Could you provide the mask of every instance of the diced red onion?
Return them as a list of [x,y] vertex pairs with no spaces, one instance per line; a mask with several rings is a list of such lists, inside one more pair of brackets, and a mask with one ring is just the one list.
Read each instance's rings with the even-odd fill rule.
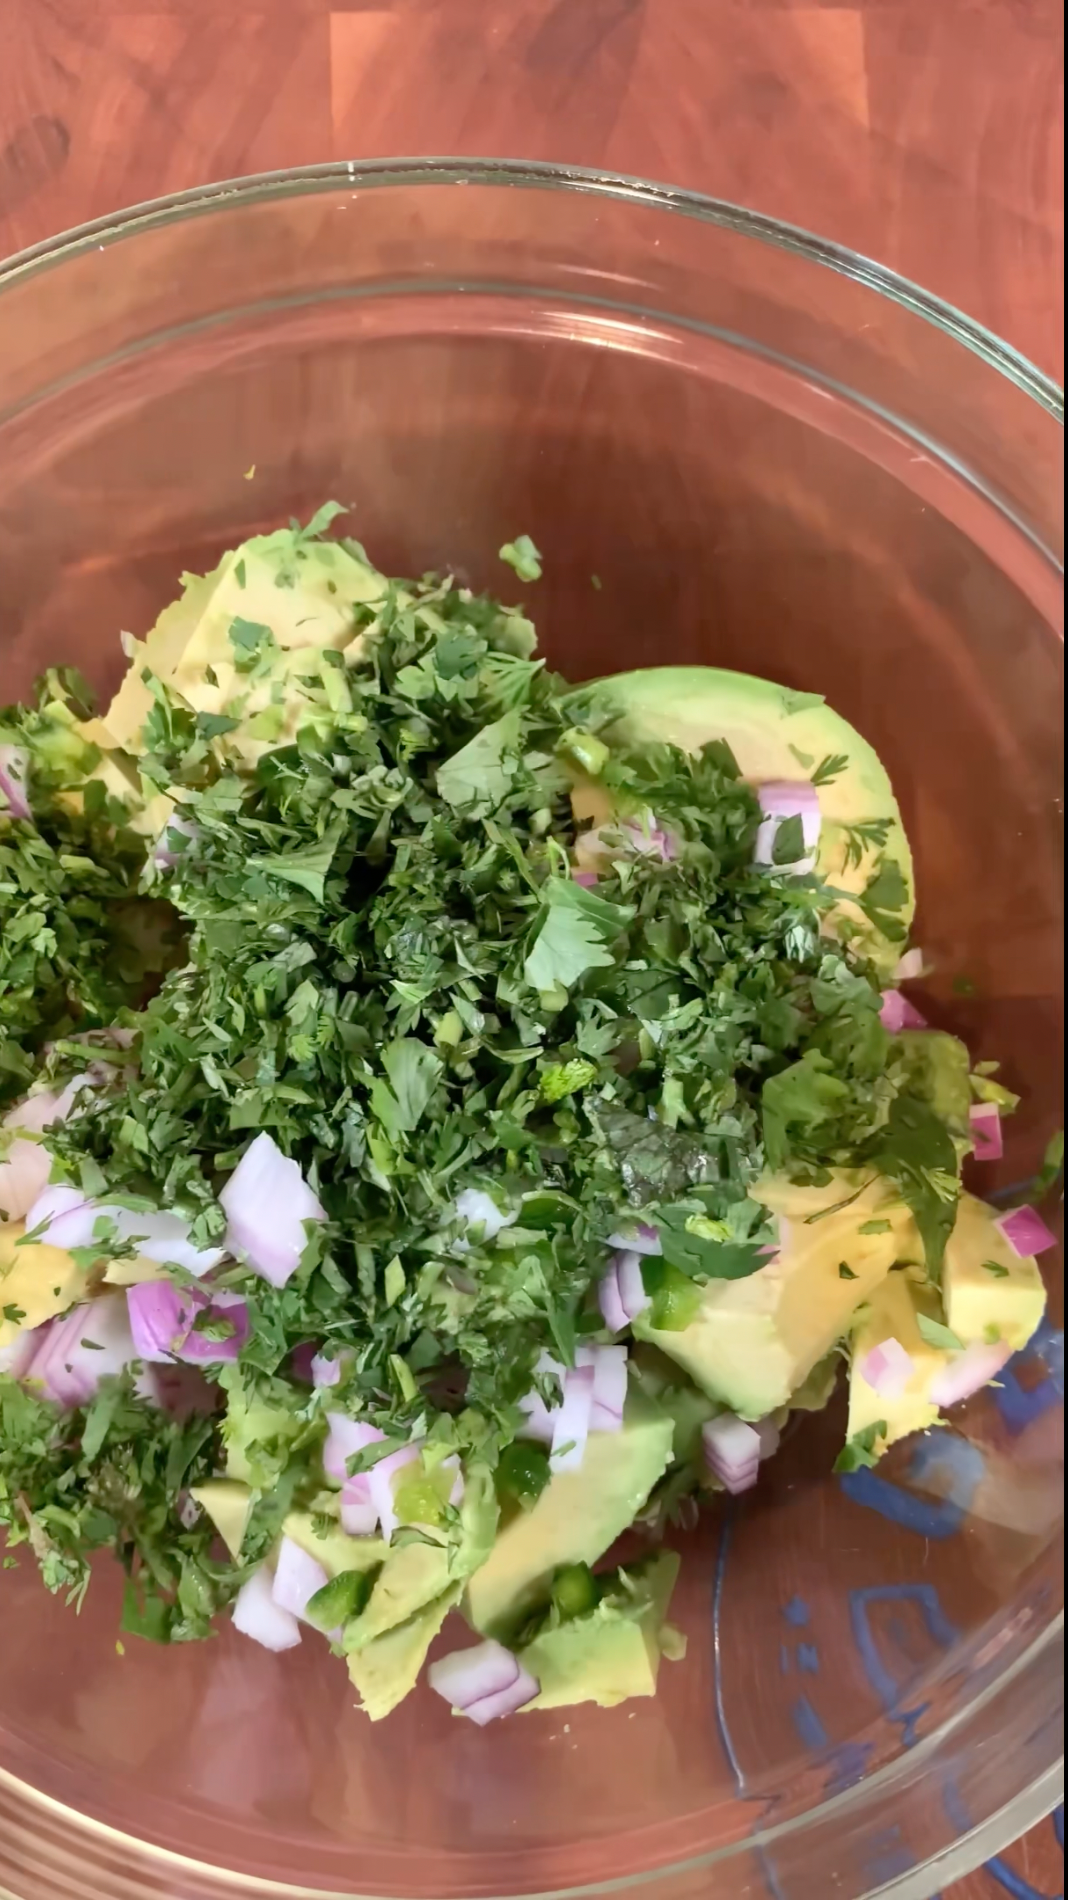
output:
[[880,1397],[895,1401],[902,1396],[915,1373],[916,1367],[912,1357],[895,1337],[890,1336],[866,1353],[859,1366],[860,1375]]
[[636,1227],[625,1232],[621,1231],[610,1235],[607,1244],[611,1247],[621,1250],[649,1256],[659,1256],[662,1250],[659,1232],[655,1227],[646,1223],[638,1223]]
[[276,1287],[283,1287],[296,1271],[307,1242],[305,1222],[325,1220],[325,1211],[306,1182],[297,1163],[284,1155],[272,1138],[265,1130],[254,1139],[218,1197],[227,1217],[226,1247],[245,1256],[253,1270]]
[[395,1509],[394,1480],[400,1469],[418,1460],[421,1454],[421,1444],[413,1442],[387,1455],[370,1468],[367,1474],[370,1496],[376,1508],[381,1535],[388,1545],[399,1522]]
[[[10,1220],[23,1219],[46,1188],[52,1165],[52,1156],[41,1142],[15,1136],[0,1163],[0,1213]],[[92,1078],[84,1073],[67,1082],[61,1091],[40,1090],[18,1103],[5,1114],[0,1125],[7,1130],[25,1130],[27,1135],[40,1134],[48,1127],[66,1120],[73,1111],[77,1097],[94,1086]]]
[[172,813],[157,840],[152,855],[152,863],[159,868],[166,869],[172,868],[188,856],[188,846],[175,849],[171,841],[175,834],[192,842],[199,838],[199,829],[193,821],[179,814]]
[[179,1494],[177,1509],[177,1515],[183,1527],[188,1530],[194,1528],[202,1515],[201,1508],[195,1499],[186,1490]]
[[615,1333],[623,1331],[629,1323],[629,1317],[622,1303],[618,1279],[618,1264],[614,1259],[598,1284],[598,1301],[600,1312],[609,1330]]
[[578,1347],[575,1355],[577,1367],[593,1367],[594,1379],[589,1429],[594,1431],[611,1432],[621,1430],[628,1385],[627,1350],[625,1346],[599,1344]]
[[[798,874],[810,872],[815,864],[821,828],[820,806],[817,790],[807,781],[795,782],[775,781],[759,785],[755,791],[764,817],[758,829],[754,850],[754,861],[779,871]],[[780,828],[788,819],[800,817],[805,851],[803,856],[792,863],[780,865],[774,863],[775,842]]]
[[[251,1334],[247,1302],[239,1295],[224,1289],[210,1290],[200,1287],[180,1288],[170,1281],[140,1283],[127,1289],[127,1303],[136,1356],[148,1364],[166,1363],[172,1360],[201,1365],[236,1360]],[[195,1324],[200,1316],[228,1321],[234,1330],[222,1338],[213,1338]]]
[[139,1254],[159,1264],[174,1264],[200,1277],[222,1262],[224,1251],[221,1247],[197,1248],[190,1241],[191,1224],[177,1215],[162,1211],[139,1212],[87,1198],[80,1188],[56,1183],[43,1189],[26,1215],[28,1233],[41,1226],[40,1241],[65,1249],[92,1245],[96,1222],[104,1217],[112,1223],[117,1239],[134,1243]]
[[648,824],[627,820],[621,828],[635,850],[643,855],[660,858],[662,862],[671,862],[678,857],[678,844],[674,836],[656,823]]
[[195,1415],[206,1416],[216,1412],[219,1402],[219,1388],[208,1379],[201,1367],[175,1362],[145,1366],[135,1381],[136,1390],[141,1396],[171,1416],[183,1420]]
[[980,1162],[991,1162],[1002,1158],[1004,1151],[1003,1134],[999,1106],[995,1103],[980,1103],[972,1106],[969,1112],[974,1158]]
[[103,1377],[120,1373],[135,1355],[125,1299],[119,1292],[76,1306],[64,1316],[38,1328],[34,1353],[22,1376],[29,1383],[42,1386],[44,1396],[68,1408],[87,1404],[95,1394]]
[[572,881],[583,888],[592,889],[598,884],[599,880],[595,872],[590,870],[574,869],[572,873]]
[[441,1469],[454,1473],[448,1500],[450,1506],[457,1508],[462,1504],[465,1493],[465,1482],[459,1456],[455,1454],[451,1454],[442,1460]]
[[22,1327],[8,1342],[0,1347],[0,1374],[6,1374],[18,1381],[23,1378],[31,1363],[46,1328],[42,1326],[33,1328]]
[[373,1535],[378,1527],[378,1509],[372,1497],[368,1476],[365,1472],[345,1479],[341,1492],[340,1519],[342,1527],[349,1535],[359,1537]]
[[342,1356],[329,1356],[319,1352],[313,1356],[310,1366],[312,1383],[318,1388],[328,1388],[334,1386],[340,1382],[343,1366]]
[[[526,1422],[519,1432],[520,1437],[551,1445],[561,1401],[548,1406],[537,1389],[533,1389],[518,1402],[519,1409],[525,1414]],[[555,1376],[562,1393],[566,1369],[548,1351],[542,1351],[535,1365],[536,1374]]]
[[482,1727],[490,1721],[516,1711],[538,1696],[540,1684],[523,1667],[515,1655],[496,1642],[488,1641],[474,1647],[439,1658],[428,1669],[429,1686],[456,1710]]
[[775,1455],[779,1449],[781,1437],[780,1429],[776,1426],[772,1418],[766,1417],[756,1423],[755,1427],[760,1443],[759,1461],[763,1462]]
[[455,1215],[469,1226],[481,1228],[483,1240],[492,1242],[503,1229],[515,1223],[518,1217],[515,1211],[503,1211],[486,1191],[474,1188],[468,1188],[461,1191],[454,1203]]
[[968,1399],[998,1375],[1012,1355],[1012,1347],[1002,1342],[991,1344],[976,1342],[954,1357],[931,1381],[930,1400],[940,1408],[947,1409]]
[[353,1419],[340,1412],[329,1412],[327,1416],[328,1431],[323,1450],[323,1465],[327,1475],[342,1483],[348,1478],[348,1460],[371,1445],[382,1441],[385,1435],[380,1429],[364,1421]]
[[1022,1259],[1033,1257],[1058,1245],[1057,1237],[1035,1209],[1021,1206],[998,1217],[994,1223],[1018,1257]]
[[731,1412],[720,1414],[702,1426],[702,1440],[705,1458],[710,1470],[733,1496],[753,1487],[756,1482],[761,1454],[761,1441],[758,1431]]
[[895,982],[901,982],[917,980],[923,976],[927,967],[923,950],[919,948],[912,948],[901,957],[894,972]]
[[274,1602],[280,1608],[299,1620],[305,1620],[308,1601],[330,1581],[324,1567],[291,1538],[283,1534],[279,1547],[272,1580],[271,1591]]
[[27,779],[29,763],[29,753],[25,748],[7,744],[0,746],[0,815],[13,820],[30,818],[32,814],[27,792]]
[[550,1461],[553,1471],[560,1472],[578,1469],[583,1461],[587,1437],[590,1430],[594,1397],[595,1375],[593,1366],[577,1366],[565,1372],[561,1405],[554,1414]]
[[632,1321],[648,1308],[652,1302],[645,1289],[642,1272],[642,1255],[636,1250],[628,1250],[619,1254],[616,1261],[617,1279],[621,1303],[628,1319]]
[[271,1576],[265,1565],[261,1566],[242,1587],[234,1601],[232,1617],[235,1628],[270,1650],[280,1652],[298,1645],[302,1641],[298,1620],[274,1600]]
[[898,989],[888,989],[882,993],[880,1020],[889,1033],[895,1034],[908,1029],[925,1029],[929,1026],[927,1021],[908,999]]

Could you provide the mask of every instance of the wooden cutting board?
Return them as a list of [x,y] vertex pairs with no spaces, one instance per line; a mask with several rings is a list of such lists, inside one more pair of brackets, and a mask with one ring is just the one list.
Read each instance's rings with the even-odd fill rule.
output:
[[[0,0],[0,256],[123,205],[218,178],[341,157],[423,153],[533,157],[604,166],[725,196],[807,227],[880,259],[968,311],[1059,378],[1063,362],[1063,142],[1061,9],[1055,0],[810,0],[800,5],[764,0],[377,0],[12,0]],[[954,1887],[943,1900],[1040,1900],[1063,1893],[1063,1847],[1048,1821],[991,1869]]]

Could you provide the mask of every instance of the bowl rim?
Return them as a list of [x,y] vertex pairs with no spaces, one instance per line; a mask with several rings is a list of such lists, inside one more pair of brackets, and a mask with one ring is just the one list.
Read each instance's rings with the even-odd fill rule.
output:
[[[606,169],[503,157],[398,156],[378,159],[351,159],[237,176],[139,202],[77,225],[0,260],[0,296],[90,250],[102,250],[145,232],[234,206],[322,194],[337,190],[464,186],[560,191],[603,197],[638,208],[678,214],[790,253],[875,291],[931,325],[995,369],[1063,428],[1065,399],[1060,385],[1017,349],[956,306],[875,259],[803,228],[721,198]],[[942,1849],[934,1858],[881,1885],[869,1900],[921,1900],[949,1882],[965,1877],[1048,1815],[1063,1801],[1063,1753],[1026,1790]],[[29,1801],[71,1816],[90,1837],[135,1840],[89,1814],[76,1812],[0,1766],[0,1783]],[[559,1893],[559,1898],[642,1889],[647,1881],[712,1865],[723,1857],[719,1848],[642,1874]],[[1039,1635],[1007,1674],[1012,1676],[1063,1641],[1063,1611]],[[844,1810],[891,1777],[895,1763],[890,1764],[813,1811]],[[196,1872],[206,1864],[139,1839],[135,1844],[158,1863]],[[760,1849],[795,1831],[808,1815],[752,1833],[743,1844]],[[1003,1675],[958,1717],[926,1739],[929,1748],[1006,1685]],[[261,1893],[312,1897],[322,1890],[267,1883],[261,1883]],[[530,1896],[528,1900],[559,1900],[556,1893]]]
[[559,190],[606,197],[640,207],[671,212],[743,235],[804,258],[875,290],[931,324],[995,368],[1064,427],[1063,388],[1022,353],[954,305],[865,254],[797,226],[719,198],[613,171],[544,161],[486,158],[402,157],[353,159],[239,176],[141,202],[71,228],[0,261],[0,294],[92,247],[103,248],[150,229],[209,213],[224,206],[326,192],[338,188],[380,189],[415,184],[433,186],[466,185]]

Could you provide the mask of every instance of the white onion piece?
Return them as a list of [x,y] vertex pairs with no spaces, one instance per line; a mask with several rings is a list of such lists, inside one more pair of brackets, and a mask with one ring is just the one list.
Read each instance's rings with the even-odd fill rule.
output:
[[978,1342],[969,1346],[937,1374],[930,1387],[930,1399],[938,1408],[947,1409],[968,1399],[998,1375],[1012,1355],[1012,1348],[1005,1343],[987,1344]]
[[383,1540],[388,1544],[399,1523],[395,1508],[394,1478],[401,1469],[418,1460],[421,1454],[421,1446],[417,1442],[402,1447],[379,1460],[367,1473],[369,1493],[376,1510]]
[[[0,1163],[0,1212],[10,1220],[22,1220],[47,1186],[52,1164],[52,1156],[41,1142],[15,1138]],[[43,1133],[46,1128],[66,1120],[73,1111],[79,1095],[92,1090],[94,1083],[89,1074],[80,1074],[68,1081],[60,1091],[49,1089],[36,1091],[6,1112],[1,1125],[8,1130],[25,1130],[28,1135]]]
[[39,1240],[67,1250],[92,1245],[96,1222],[104,1217],[112,1223],[117,1239],[132,1242],[142,1256],[157,1263],[178,1265],[199,1278],[221,1262],[225,1251],[220,1247],[198,1249],[189,1241],[190,1223],[175,1214],[160,1211],[136,1212],[120,1206],[92,1201],[79,1188],[58,1184],[43,1189],[26,1216],[28,1233],[43,1224]]
[[449,1493],[448,1502],[450,1506],[457,1508],[462,1504],[465,1493],[465,1482],[459,1456],[455,1454],[451,1454],[441,1461],[441,1470],[453,1473],[453,1481]]
[[890,1336],[866,1353],[859,1366],[860,1375],[880,1397],[894,1401],[903,1395],[916,1371],[915,1361],[895,1337]]
[[468,1649],[454,1652],[435,1661],[428,1670],[429,1686],[455,1710],[481,1725],[522,1708],[539,1693],[539,1683],[523,1667],[516,1656],[497,1642],[488,1641]]
[[298,1164],[283,1154],[268,1132],[261,1132],[253,1141],[218,1196],[228,1219],[226,1242],[228,1249],[244,1255],[253,1269],[277,1288],[285,1285],[296,1270],[308,1240],[304,1223],[325,1220],[325,1211],[306,1182]]
[[[756,794],[764,817],[758,829],[754,850],[754,862],[774,869],[779,872],[799,874],[808,873],[814,868],[820,835],[821,823],[818,793],[808,781],[792,782],[774,781],[757,786]],[[779,865],[774,862],[775,843],[781,826],[794,816],[801,819],[804,855],[789,863]]]
[[646,1223],[639,1223],[635,1228],[611,1234],[607,1243],[610,1247],[643,1255],[659,1256],[662,1250],[658,1229]]
[[760,1443],[760,1461],[762,1462],[774,1456],[778,1451],[781,1440],[781,1433],[771,1417],[766,1417],[757,1422],[755,1427]]
[[594,1378],[589,1430],[612,1432],[621,1430],[628,1385],[627,1348],[621,1345],[578,1346],[575,1356],[577,1367],[592,1366]]
[[729,1489],[755,1476],[760,1461],[761,1445],[758,1430],[732,1413],[726,1412],[706,1422],[702,1428],[702,1440],[705,1457],[709,1468]]
[[308,1601],[330,1581],[325,1568],[292,1539],[283,1535],[279,1547],[271,1585],[271,1594],[277,1606],[299,1620],[305,1620]]
[[27,793],[27,782],[29,763],[29,753],[27,749],[9,744],[0,745],[0,816],[14,820],[31,818],[32,812]]
[[616,1333],[623,1331],[629,1323],[629,1316],[623,1306],[619,1288],[617,1263],[613,1261],[598,1284],[598,1305],[606,1326],[611,1332]]
[[0,1374],[6,1374],[17,1380],[23,1378],[40,1343],[44,1327],[28,1328],[23,1327],[5,1344],[0,1347]]
[[382,1441],[385,1435],[380,1429],[364,1421],[352,1419],[340,1412],[329,1412],[327,1416],[328,1431],[322,1454],[324,1468],[327,1475],[342,1483],[349,1478],[347,1460],[371,1445]]
[[576,1366],[565,1373],[562,1401],[553,1418],[553,1434],[550,1453],[550,1464],[554,1473],[578,1469],[582,1463],[591,1422],[594,1396],[595,1374],[593,1366]]
[[998,1217],[994,1224],[1020,1259],[1032,1258],[1058,1245],[1057,1237],[1038,1213],[1030,1207],[1021,1207],[1010,1211]]
[[646,1292],[642,1272],[642,1255],[636,1250],[621,1252],[616,1261],[617,1279],[621,1303],[628,1319],[632,1322],[653,1303]]
[[518,1218],[517,1211],[504,1212],[488,1193],[479,1189],[469,1188],[463,1190],[456,1198],[454,1205],[455,1216],[464,1222],[467,1226],[480,1229],[482,1238],[487,1242],[492,1242],[503,1229],[514,1224]]
[[311,1382],[318,1388],[328,1388],[340,1383],[343,1366],[343,1354],[332,1358],[319,1351],[312,1356],[310,1362]]
[[235,1628],[271,1651],[280,1652],[300,1644],[301,1632],[297,1618],[274,1601],[270,1573],[262,1565],[242,1587],[234,1601],[232,1617]]
[[553,1438],[555,1416],[560,1407],[549,1408],[539,1393],[532,1391],[518,1401],[518,1407],[525,1417],[525,1422],[518,1432],[519,1437],[550,1445]]
[[924,952],[919,948],[912,948],[901,957],[894,972],[895,982],[903,982],[921,979],[927,967]]
[[926,1019],[898,989],[888,989],[882,993],[880,1013],[880,1020],[889,1033],[896,1034],[908,1029],[925,1029],[929,1026]]
[[125,1295],[117,1292],[75,1307],[63,1317],[36,1329],[36,1349],[22,1375],[27,1382],[42,1386],[44,1396],[68,1408],[87,1404],[95,1394],[102,1377],[121,1373],[135,1354]]
[[1004,1153],[1004,1143],[1000,1111],[997,1103],[979,1103],[970,1107],[969,1116],[974,1158],[980,1162],[991,1162],[1001,1159]]
[[349,1535],[359,1537],[374,1535],[378,1527],[378,1510],[373,1500],[367,1473],[360,1473],[345,1480],[341,1491],[340,1518],[342,1527]]

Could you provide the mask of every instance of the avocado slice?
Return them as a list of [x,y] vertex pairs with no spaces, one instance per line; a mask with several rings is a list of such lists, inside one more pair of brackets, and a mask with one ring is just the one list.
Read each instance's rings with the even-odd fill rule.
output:
[[554,1572],[564,1564],[593,1563],[629,1528],[671,1459],[675,1422],[642,1394],[632,1391],[627,1401],[621,1431],[590,1434],[580,1467],[554,1474],[530,1511],[521,1511],[499,1531],[485,1562],[470,1578],[464,1610],[475,1629],[506,1642],[538,1602],[547,1599]]
[[[844,760],[839,772],[818,787],[822,826],[816,867],[825,880],[846,893],[862,894],[881,854],[900,867],[909,894],[906,906],[895,915],[908,927],[915,909],[912,856],[890,781],[874,750],[845,720],[824,703],[746,674],[706,667],[662,667],[617,675],[598,683],[605,702],[620,713],[607,735],[637,745],[659,740],[693,752],[712,740],[726,740],[744,777],[754,785],[774,781],[806,781],[827,760]],[[891,945],[872,927],[856,904],[844,900],[835,913],[854,927],[871,955],[885,968],[892,968],[900,955],[900,944]],[[885,843],[878,846],[856,828],[885,824]],[[581,814],[604,820],[610,812],[587,802]],[[601,790],[590,781],[581,789],[588,800],[591,789]]]
[[253,1504],[253,1495],[248,1485],[237,1480],[216,1477],[190,1489],[190,1496],[204,1511],[214,1525],[232,1557],[238,1560]]
[[353,1537],[336,1526],[327,1531],[320,1517],[310,1511],[292,1511],[285,1517],[282,1528],[284,1534],[322,1565],[330,1580],[346,1572],[370,1569],[383,1563],[388,1553],[388,1547],[379,1536]]
[[[755,1188],[752,1194],[780,1216],[781,1251],[767,1265],[743,1280],[713,1280],[701,1290],[698,1316],[680,1331],[656,1330],[644,1313],[634,1323],[634,1332],[683,1366],[700,1389],[747,1420],[761,1419],[785,1406],[847,1329],[856,1308],[890,1271],[912,1226],[908,1211],[884,1181],[837,1173],[824,1188],[799,1188],[777,1178]],[[875,1222],[878,1230],[864,1235],[859,1229]]]
[[473,1465],[467,1470],[457,1536],[432,1542],[401,1542],[389,1549],[365,1610],[346,1628],[345,1647],[349,1653],[365,1647],[386,1631],[402,1623],[450,1589],[456,1581],[462,1582],[484,1563],[493,1546],[498,1517],[498,1505],[491,1472],[483,1466]]
[[552,1709],[588,1701],[609,1709],[630,1698],[655,1694],[661,1650],[661,1634],[681,1561],[675,1553],[666,1551],[625,1574],[591,1612],[544,1629],[518,1651],[519,1660],[540,1684],[539,1694],[521,1712]]
[[949,1329],[967,1345],[995,1335],[1017,1352],[1026,1346],[1040,1324],[1046,1305],[1046,1289],[1036,1259],[1018,1257],[995,1224],[996,1212],[969,1194],[960,1196],[954,1230],[948,1242],[943,1267],[943,1296]]
[[31,1329],[64,1312],[85,1294],[87,1270],[78,1266],[68,1251],[43,1243],[19,1245],[26,1231],[25,1223],[21,1221],[0,1224],[0,1309],[10,1307],[21,1312],[22,1319],[5,1318],[0,1310],[0,1348],[10,1345],[22,1331]]
[[226,1475],[261,1491],[271,1490],[286,1459],[286,1446],[303,1430],[302,1421],[283,1404],[273,1405],[247,1393],[238,1365],[227,1365],[219,1376],[228,1396],[222,1431],[226,1452]]
[[382,1720],[415,1688],[430,1647],[450,1612],[459,1602],[464,1585],[459,1581],[441,1595],[402,1622],[385,1631],[364,1647],[348,1656],[349,1676],[359,1694],[363,1710],[372,1721]]
[[[153,698],[141,675],[146,667],[197,711],[239,718],[238,728],[217,740],[223,753],[251,767],[264,752],[291,739],[304,718],[310,716],[322,676],[319,653],[349,649],[357,632],[356,608],[384,598],[385,578],[338,542],[310,540],[291,528],[252,538],[225,555],[217,567],[205,576],[183,575],[181,598],[163,611],[144,642],[135,642],[127,675],[102,720],[91,722],[85,734],[107,750],[138,755],[143,748],[141,731]],[[263,665],[247,669],[256,648],[256,629],[269,629]],[[236,622],[239,640],[251,642],[243,651],[233,637]],[[309,686],[308,700],[298,688],[301,680]]]
[[[929,1396],[932,1382],[951,1360],[949,1350],[926,1342],[919,1328],[918,1314],[937,1321],[941,1318],[936,1297],[904,1271],[890,1273],[863,1309],[853,1333],[849,1391],[848,1436],[850,1440],[880,1424],[885,1428],[876,1435],[870,1448],[877,1457],[895,1441],[942,1423],[938,1409]],[[864,1377],[861,1368],[867,1354],[888,1339],[895,1338],[913,1360],[915,1370],[903,1393],[896,1399],[877,1393]]]

